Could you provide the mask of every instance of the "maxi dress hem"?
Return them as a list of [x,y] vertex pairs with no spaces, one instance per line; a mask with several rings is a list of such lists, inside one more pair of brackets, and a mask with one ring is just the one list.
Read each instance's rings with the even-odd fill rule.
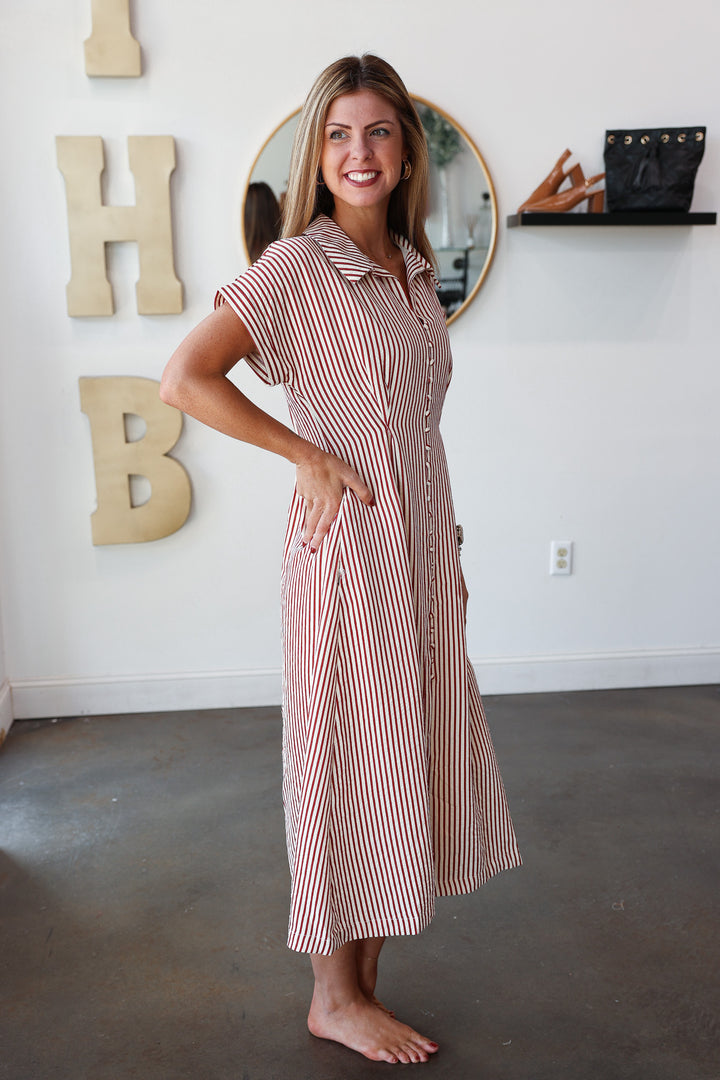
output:
[[[423,932],[433,920],[435,912],[434,905],[426,916],[413,919],[397,920],[376,920],[359,923],[329,937],[317,937],[311,939],[299,932],[289,932],[287,947],[293,951],[315,955],[329,956],[349,942],[379,937],[416,936]],[[509,870],[519,868],[522,864],[522,859],[509,856],[502,864],[482,875],[476,881],[468,882],[449,883],[436,891],[436,897],[448,897],[472,894],[481,888],[494,877]]]

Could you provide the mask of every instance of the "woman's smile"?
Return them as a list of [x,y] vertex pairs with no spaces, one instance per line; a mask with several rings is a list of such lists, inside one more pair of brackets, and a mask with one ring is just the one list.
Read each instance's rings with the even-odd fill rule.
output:
[[346,179],[356,186],[367,186],[375,182],[380,174],[376,171],[362,171],[364,172],[353,171],[345,174]]

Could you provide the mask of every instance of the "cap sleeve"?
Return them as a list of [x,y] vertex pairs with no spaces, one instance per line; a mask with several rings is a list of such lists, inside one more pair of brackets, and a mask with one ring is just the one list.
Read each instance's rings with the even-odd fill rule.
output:
[[270,386],[292,381],[291,356],[284,342],[284,325],[286,321],[287,277],[282,259],[271,249],[279,245],[271,245],[256,262],[229,284],[221,287],[215,295],[215,308],[227,302],[239,317],[252,337],[256,350],[246,356],[245,360],[254,372]]

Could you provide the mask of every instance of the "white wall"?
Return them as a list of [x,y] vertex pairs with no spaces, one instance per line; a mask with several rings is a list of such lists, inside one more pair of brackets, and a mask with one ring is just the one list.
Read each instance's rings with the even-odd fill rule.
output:
[[[13,713],[12,696],[5,654],[5,642],[3,610],[3,581],[8,572],[3,555],[3,547],[2,543],[3,533],[2,523],[5,509],[2,486],[0,484],[0,746],[3,742],[13,722]],[[4,395],[0,390],[0,430],[3,426],[3,411],[2,406]]]
[[[653,0],[607,0],[602,9],[583,12],[567,0],[541,6],[527,0],[490,5],[455,0],[452,21],[440,17],[436,2],[335,1],[331,20],[324,0],[252,6],[230,0],[134,2],[134,28],[143,48],[146,75],[136,80],[87,79],[81,44],[89,32],[89,0],[31,0],[3,11],[0,66],[4,168],[0,170],[3,332],[0,468],[5,513],[3,579],[6,665],[18,716],[273,701],[279,696],[278,567],[292,468],[189,422],[175,453],[189,471],[195,492],[191,519],[175,536],[146,545],[94,548],[89,537],[94,485],[88,422],[79,410],[78,376],[128,374],[158,378],[173,346],[209,309],[215,287],[243,266],[238,201],[255,154],[270,130],[299,104],[318,70],[339,55],[371,48],[395,63],[411,89],[454,115],[481,147],[497,187],[503,220],[538,182],[567,144],[579,154],[588,173],[600,170],[606,126],[704,123],[710,132],[693,208],[714,210],[718,201],[720,117],[715,43],[720,20],[707,0],[687,0],[680,31],[670,31]],[[718,229],[508,231],[502,227],[495,264],[475,305],[451,329],[457,371],[443,423],[459,518],[466,526],[464,566],[472,593],[469,644],[485,692],[712,681],[720,677],[719,510]],[[138,260],[131,245],[116,245],[111,260],[118,314],[110,319],[69,319],[64,305],[69,263],[64,185],[55,163],[55,134],[100,134],[106,139],[108,201],[133,201],[123,142],[128,134],[174,134],[179,164],[173,180],[177,272],[185,284],[186,309],[182,316],[139,317],[133,299]],[[570,578],[548,577],[549,541],[573,538],[577,567]],[[244,370],[238,377],[261,404],[285,416],[281,392],[264,391]]]
[[13,717],[11,690],[5,660],[4,638],[2,622],[2,611],[0,605],[0,745],[2,744],[12,723]]

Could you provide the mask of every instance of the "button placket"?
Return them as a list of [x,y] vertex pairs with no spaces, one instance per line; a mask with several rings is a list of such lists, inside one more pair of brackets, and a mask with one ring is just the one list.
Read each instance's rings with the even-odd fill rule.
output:
[[425,437],[425,476],[427,515],[427,552],[429,579],[428,648],[430,667],[430,677],[432,683],[436,679],[435,662],[435,615],[436,593],[435,538],[432,487],[432,461],[431,426],[432,401],[434,385],[435,358],[429,325],[426,319],[419,317],[427,340],[427,372],[424,433]]

